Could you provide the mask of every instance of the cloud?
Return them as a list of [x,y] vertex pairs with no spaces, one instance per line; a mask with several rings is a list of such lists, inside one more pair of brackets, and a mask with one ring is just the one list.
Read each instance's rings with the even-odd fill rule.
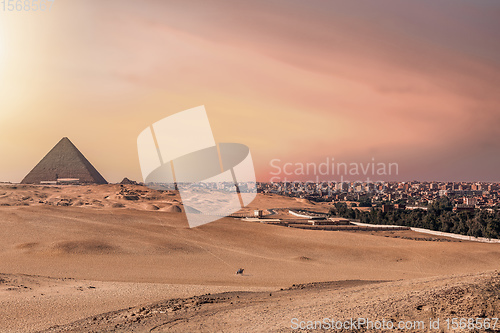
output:
[[[498,59],[498,6],[482,1],[422,1],[403,4],[397,1],[257,1],[247,2],[194,0],[187,2],[154,0],[135,2],[89,0],[64,3],[54,14],[49,35],[44,35],[44,43],[29,44],[29,31],[15,32],[22,22],[14,22],[8,32],[18,40],[18,52],[31,67],[19,76],[9,75],[9,86],[16,94],[0,103],[4,110],[19,111],[15,123],[0,134],[0,139],[8,141],[23,129],[21,119],[43,111],[44,117],[30,128],[30,137],[44,136],[47,129],[60,136],[81,135],[81,143],[91,129],[93,142],[105,142],[106,150],[115,147],[122,156],[133,153],[135,136],[147,125],[170,114],[205,103],[218,141],[243,142],[251,147],[258,173],[264,178],[271,158],[322,160],[326,155],[357,160],[373,157],[400,162],[406,169],[401,178],[448,177],[450,156],[469,158],[463,151],[475,150],[471,160],[483,161],[492,167],[479,167],[467,162],[453,176],[494,178],[500,160],[494,152],[497,146],[488,144],[498,139],[500,70]],[[110,171],[120,170],[117,181],[124,176],[139,177],[139,169],[134,156],[121,160],[105,154],[95,163]],[[49,143],[40,141],[35,148],[45,152]],[[61,119],[65,123],[64,132],[56,125]],[[43,26],[42,20],[34,25],[39,31]],[[0,152],[13,156],[4,146]]]

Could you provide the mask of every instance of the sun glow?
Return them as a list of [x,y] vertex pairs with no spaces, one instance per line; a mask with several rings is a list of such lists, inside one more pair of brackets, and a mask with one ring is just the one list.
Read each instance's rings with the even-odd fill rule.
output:
[[[6,84],[7,78],[6,67],[7,69],[6,63],[7,59],[6,50],[4,30],[0,23],[0,100],[4,103],[6,97],[8,94],[5,89],[7,85]],[[4,121],[3,120],[3,116],[9,112],[5,106],[5,104],[2,104],[2,107],[0,111],[0,120]]]
[[0,84],[2,79],[3,73],[4,68],[5,70],[5,60],[6,56],[5,41],[4,30],[2,26],[0,24]]
[[5,48],[3,34],[2,30],[0,28],[0,66],[2,66],[3,62],[4,55],[5,51]]

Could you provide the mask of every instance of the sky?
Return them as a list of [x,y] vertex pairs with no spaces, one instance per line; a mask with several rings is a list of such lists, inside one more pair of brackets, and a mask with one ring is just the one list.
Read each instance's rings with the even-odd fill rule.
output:
[[[205,106],[216,142],[240,142],[250,148],[258,181],[267,181],[276,176],[276,166],[318,164],[327,160],[345,164],[398,163],[398,174],[379,175],[384,180],[411,181],[500,181],[500,3],[495,0],[377,0],[351,1],[319,0],[258,0],[254,1],[204,0],[181,1],[55,0],[50,11],[19,12],[0,9],[0,180],[19,182],[62,137],[68,136],[108,181],[118,182],[125,177],[142,181],[137,151],[137,138],[140,132],[155,122],[175,113],[201,105]],[[312,176],[292,174],[287,180],[309,180]]]

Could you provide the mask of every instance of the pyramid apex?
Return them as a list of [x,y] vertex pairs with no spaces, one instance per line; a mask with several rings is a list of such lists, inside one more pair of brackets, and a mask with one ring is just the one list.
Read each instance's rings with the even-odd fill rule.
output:
[[58,144],[67,144],[65,145],[69,144],[73,145],[72,141],[67,137],[64,137],[60,140],[59,140]]

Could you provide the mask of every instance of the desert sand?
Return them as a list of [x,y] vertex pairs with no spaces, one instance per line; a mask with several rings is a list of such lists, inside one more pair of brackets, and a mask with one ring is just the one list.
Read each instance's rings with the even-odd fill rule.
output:
[[[345,316],[350,313],[381,315],[372,305],[378,299],[391,303],[392,314],[414,305],[412,300],[404,300],[403,295],[418,295],[428,303],[445,294],[445,289],[454,285],[461,288],[476,281],[481,284],[476,290],[498,276],[493,273],[500,261],[500,245],[457,241],[430,241],[433,237],[410,232],[352,232],[304,230],[227,218],[192,229],[188,228],[180,198],[176,192],[161,192],[134,185],[59,186],[1,185],[0,190],[0,289],[0,332],[33,332],[60,325],[59,330],[87,331],[148,331],[157,325],[157,330],[177,329],[181,331],[290,331],[290,315],[317,317],[329,312]],[[304,208],[327,211],[329,206],[275,195],[259,195],[247,209]],[[161,323],[172,321],[159,312],[146,321],[143,307],[153,314],[154,302],[176,315],[184,310],[192,320],[177,320],[175,325]],[[197,295],[231,292],[214,301],[200,301]],[[455,300],[442,299],[445,314],[455,308],[462,294]],[[202,305],[210,320],[188,303]],[[486,311],[498,311],[497,303],[486,304]],[[302,289],[290,286],[320,282],[329,283],[308,285]],[[243,276],[234,274],[238,268],[245,268]],[[416,310],[408,314],[417,316],[422,311]]]
[[[500,306],[500,275],[497,271],[479,274],[428,278],[390,282],[378,281],[343,281],[295,285],[289,288],[272,292],[230,292],[175,299],[106,313],[81,320],[67,325],[53,327],[43,332],[72,332],[95,331],[134,332],[291,332],[294,327],[312,325],[308,331],[313,332],[323,332],[332,326],[320,327],[316,322],[328,325],[349,322],[347,328],[330,330],[340,332],[391,331],[386,329],[374,329],[366,324],[362,326],[349,326],[352,318],[354,323],[365,321],[391,322],[398,329],[392,331],[431,332],[470,332],[470,329],[454,329],[452,322],[447,324],[446,319],[459,318],[486,318],[498,328],[499,323],[490,318],[498,318],[498,310]],[[433,318],[434,326],[430,326],[430,318]],[[437,318],[441,319],[436,327]]]

